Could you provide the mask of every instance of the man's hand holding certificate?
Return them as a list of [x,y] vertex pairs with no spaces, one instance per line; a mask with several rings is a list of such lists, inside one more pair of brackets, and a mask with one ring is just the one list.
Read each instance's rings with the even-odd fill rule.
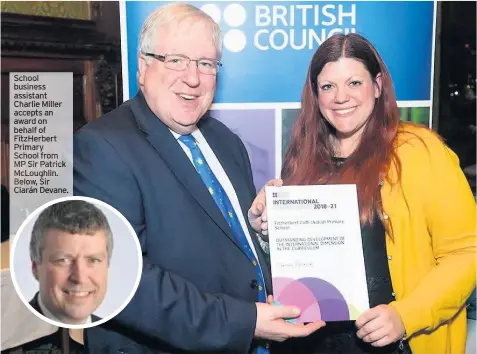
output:
[[267,215],[274,298],[276,303],[284,305],[295,305],[302,310],[298,322],[355,320],[360,314],[369,308],[369,304],[363,254],[356,189],[356,185],[317,185],[307,186],[266,187]]

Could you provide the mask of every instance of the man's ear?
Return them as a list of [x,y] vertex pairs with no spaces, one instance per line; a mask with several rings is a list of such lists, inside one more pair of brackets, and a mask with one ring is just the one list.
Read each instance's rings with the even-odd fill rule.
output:
[[37,281],[39,281],[38,272],[38,266],[37,261],[32,261],[32,271],[33,275]]
[[145,55],[140,54],[138,58],[138,82],[140,86],[143,86],[144,84],[145,79],[145,75],[147,68],[148,65],[144,56]]
[[379,73],[376,75],[375,82],[375,98],[379,98],[381,94],[382,90],[382,75],[383,74]]

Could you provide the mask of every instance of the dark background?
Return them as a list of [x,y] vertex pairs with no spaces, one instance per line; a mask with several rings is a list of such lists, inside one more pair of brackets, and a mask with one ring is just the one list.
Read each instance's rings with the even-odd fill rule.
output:
[[469,176],[475,192],[476,135],[476,28],[476,2],[441,2],[440,65],[440,70],[436,72],[439,95],[433,99],[439,99],[437,121],[437,130],[446,141],[449,146],[458,154],[462,166]]

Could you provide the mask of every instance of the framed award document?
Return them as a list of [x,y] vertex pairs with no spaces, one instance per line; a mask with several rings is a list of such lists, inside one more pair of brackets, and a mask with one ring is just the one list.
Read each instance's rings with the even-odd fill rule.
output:
[[298,306],[301,310],[301,315],[297,318],[297,322],[332,321],[354,320],[363,312],[369,308],[369,303],[363,254],[356,185],[310,185],[300,186],[266,187],[266,193],[273,293],[276,304]]

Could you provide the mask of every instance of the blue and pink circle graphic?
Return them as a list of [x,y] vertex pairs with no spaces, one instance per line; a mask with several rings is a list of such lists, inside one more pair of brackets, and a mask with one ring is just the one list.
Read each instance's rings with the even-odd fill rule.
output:
[[328,282],[322,279],[309,277],[307,278],[295,279],[280,277],[273,279],[273,287],[275,299],[275,303],[282,305],[293,305],[301,308],[301,314],[297,319],[298,323],[314,322],[318,320],[329,321],[343,321],[352,319],[350,313],[355,312],[348,305],[340,291],[334,286]]

